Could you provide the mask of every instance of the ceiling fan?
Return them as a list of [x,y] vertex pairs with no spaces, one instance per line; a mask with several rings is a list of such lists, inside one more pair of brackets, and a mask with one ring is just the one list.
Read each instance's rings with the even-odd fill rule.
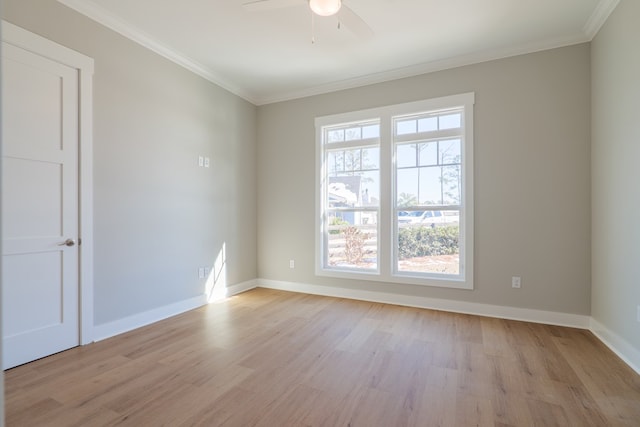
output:
[[314,14],[323,17],[334,16],[338,16],[338,28],[345,27],[359,37],[364,38],[369,38],[373,36],[373,32],[366,22],[345,3],[344,0],[252,0],[242,4],[244,9],[252,12],[299,6],[306,3]]

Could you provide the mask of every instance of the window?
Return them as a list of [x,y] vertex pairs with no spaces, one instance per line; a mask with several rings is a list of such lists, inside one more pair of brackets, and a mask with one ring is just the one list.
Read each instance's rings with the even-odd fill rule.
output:
[[325,251],[324,262],[328,268],[350,270],[357,270],[374,272],[378,270],[378,228],[380,189],[380,127],[378,119],[351,124],[342,124],[323,127],[323,141],[324,168],[323,185],[324,227],[326,231],[323,235]]
[[472,289],[473,269],[473,93],[316,118],[317,156],[317,252],[316,271],[318,275]]

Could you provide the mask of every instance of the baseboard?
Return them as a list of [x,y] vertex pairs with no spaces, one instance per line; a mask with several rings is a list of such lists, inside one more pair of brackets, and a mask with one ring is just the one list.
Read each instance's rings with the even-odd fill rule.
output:
[[264,279],[258,279],[257,286],[265,288],[318,295],[367,301],[446,311],[460,313],[553,325],[588,329],[623,361],[640,375],[640,351],[634,347],[625,340],[589,316],[546,311],[468,302],[420,297],[362,290],[358,290]]
[[[229,286],[224,291],[224,297],[229,297],[259,287],[301,293],[376,302],[490,317],[554,325],[588,329],[600,340],[636,372],[640,375],[640,352],[625,340],[594,319],[588,316],[547,311],[441,299],[411,296],[380,292],[342,288],[264,279],[255,279]],[[209,303],[205,294],[94,327],[94,341],[100,341],[165,319],[202,306]]]
[[[196,297],[188,299],[157,308],[100,325],[93,326],[93,341],[99,341],[142,327],[191,310],[201,307],[209,302],[207,296],[203,294]],[[229,297],[246,291],[254,288],[258,285],[256,280],[251,280],[226,287],[224,293],[224,297]]]
[[303,293],[383,303],[444,311],[515,320],[585,329],[589,329],[590,323],[590,316],[538,310],[478,303],[412,296],[363,290],[358,290],[291,282],[277,281],[265,279],[258,279],[258,287]]
[[247,281],[228,286],[224,288],[220,291],[216,290],[210,295],[208,301],[209,303],[224,299],[247,291],[256,288],[258,283],[257,279],[254,279]]
[[593,334],[637,373],[640,374],[640,351],[618,335],[610,330],[595,319],[591,318],[591,322],[590,329]]

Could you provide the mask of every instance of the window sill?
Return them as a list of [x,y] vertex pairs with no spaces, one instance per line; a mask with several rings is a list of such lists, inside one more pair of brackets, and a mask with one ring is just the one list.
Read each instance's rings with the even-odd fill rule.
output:
[[410,273],[385,275],[375,271],[359,271],[335,269],[329,269],[318,267],[316,270],[316,275],[322,277],[328,277],[364,281],[370,281],[387,283],[392,284],[404,284],[434,287],[469,290],[473,290],[473,281],[469,279],[465,280],[464,277],[456,276],[435,275],[427,277],[411,275]]

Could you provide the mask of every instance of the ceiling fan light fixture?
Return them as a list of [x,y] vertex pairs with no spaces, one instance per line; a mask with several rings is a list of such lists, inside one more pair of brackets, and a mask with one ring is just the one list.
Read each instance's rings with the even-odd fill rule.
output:
[[322,16],[330,16],[336,14],[340,10],[341,6],[341,0],[309,0],[309,5],[312,11],[316,14]]

